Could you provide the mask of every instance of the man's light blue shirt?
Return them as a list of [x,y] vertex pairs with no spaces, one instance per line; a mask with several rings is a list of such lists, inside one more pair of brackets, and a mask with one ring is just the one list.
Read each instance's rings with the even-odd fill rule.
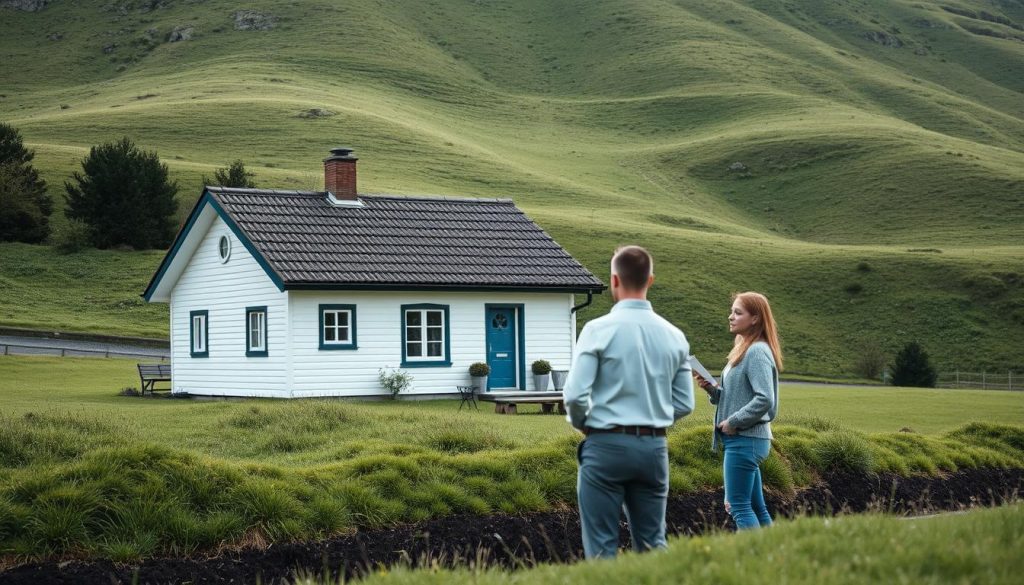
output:
[[688,359],[689,346],[684,333],[654,312],[649,301],[629,299],[617,302],[607,315],[590,321],[583,329],[577,342],[574,358],[564,389],[564,399],[570,423],[577,429],[633,425],[663,428],[692,412],[694,406],[693,381]]

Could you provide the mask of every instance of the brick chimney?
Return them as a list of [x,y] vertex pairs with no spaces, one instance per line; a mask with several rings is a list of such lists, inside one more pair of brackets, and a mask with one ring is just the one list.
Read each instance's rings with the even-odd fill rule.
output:
[[325,181],[325,190],[333,194],[336,200],[357,201],[356,170],[356,157],[352,155],[353,149],[346,147],[332,148],[329,158],[324,159]]

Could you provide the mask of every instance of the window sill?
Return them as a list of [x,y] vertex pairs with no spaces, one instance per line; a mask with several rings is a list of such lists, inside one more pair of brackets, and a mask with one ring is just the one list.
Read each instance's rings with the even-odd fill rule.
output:
[[406,368],[415,368],[438,367],[451,367],[452,363],[451,361],[414,361],[412,362],[402,362],[399,367]]
[[245,355],[248,357],[268,357],[268,351],[264,350],[265,351],[255,351],[247,350]]
[[208,352],[204,352],[198,353],[192,352],[191,354],[190,352],[190,357],[195,358],[206,358],[210,357]]
[[356,350],[358,349],[357,345],[353,344],[327,344],[321,343],[319,346],[319,350],[324,350],[328,351],[337,350]]

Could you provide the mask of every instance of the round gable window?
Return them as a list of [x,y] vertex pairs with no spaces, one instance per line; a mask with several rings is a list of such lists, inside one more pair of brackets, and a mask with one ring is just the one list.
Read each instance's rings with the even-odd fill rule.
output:
[[219,253],[222,263],[225,263],[229,260],[231,252],[231,242],[229,237],[225,235],[220,238],[219,243]]

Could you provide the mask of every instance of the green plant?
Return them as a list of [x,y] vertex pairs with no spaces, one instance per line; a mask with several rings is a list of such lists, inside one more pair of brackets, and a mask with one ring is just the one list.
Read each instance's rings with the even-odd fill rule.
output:
[[537,360],[532,363],[531,368],[533,375],[544,375],[550,373],[552,369],[550,363],[546,360]]
[[378,373],[378,379],[381,385],[394,397],[409,388],[414,378],[408,373],[398,369],[392,370],[386,367],[380,369]]
[[855,374],[863,378],[872,379],[879,379],[887,362],[886,356],[878,344],[872,343],[866,343],[860,349],[857,355],[853,369]]
[[256,183],[252,180],[254,173],[247,171],[242,160],[236,160],[228,167],[223,167],[215,170],[213,179],[203,176],[202,181],[204,185],[218,185],[223,187],[252,188],[256,187]]
[[488,376],[490,373],[490,367],[487,363],[481,362],[475,362],[469,366],[469,372],[471,376],[475,377],[479,377]]
[[75,219],[68,219],[51,233],[50,237],[50,241],[56,249],[62,253],[67,254],[75,253],[87,248],[91,247],[91,229],[85,222]]
[[892,384],[898,386],[927,387],[935,387],[937,379],[937,373],[930,363],[929,356],[920,344],[915,341],[906,344],[896,356],[892,369]]
[[820,469],[829,470],[840,470],[864,473],[871,471],[873,460],[870,445],[866,439],[860,435],[847,431],[837,431],[821,435],[812,445],[812,449]]
[[19,130],[8,124],[0,122],[0,241],[20,241],[30,243],[37,243],[43,241],[49,233],[49,218],[53,209],[53,201],[46,192],[46,184],[31,163],[34,157],[34,152],[25,148]]
[[83,172],[72,173],[76,185],[65,182],[67,207],[64,211],[68,218],[81,220],[90,225],[93,244],[102,249],[126,244],[136,249],[163,248],[170,244],[175,232],[174,215],[177,209],[177,183],[168,180],[168,170],[156,153],[142,151],[126,136],[119,141],[92,147],[89,154],[81,163]]

